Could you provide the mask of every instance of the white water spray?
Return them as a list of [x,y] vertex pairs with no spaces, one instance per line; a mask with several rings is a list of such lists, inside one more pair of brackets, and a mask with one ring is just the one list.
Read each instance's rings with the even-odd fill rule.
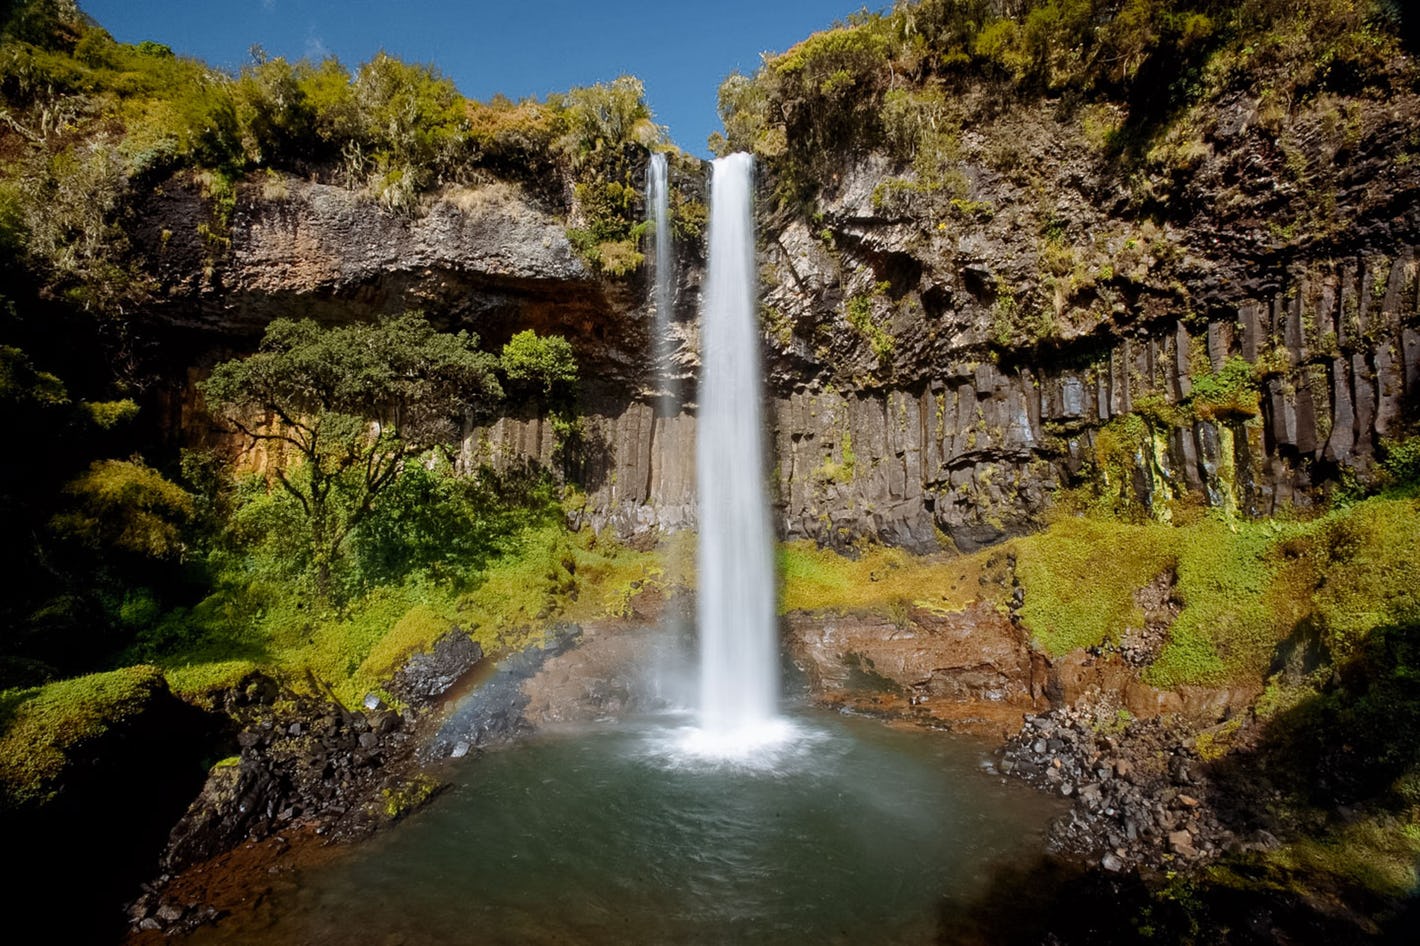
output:
[[757,314],[757,281],[752,205],[753,158],[736,153],[713,162],[708,270],[702,317],[702,362],[698,395],[697,472],[699,506],[697,613],[700,639],[701,725],[698,749],[708,754],[734,757],[783,738],[787,727],[777,714],[778,676],[775,581],[769,511],[765,488],[765,438],[762,415],[761,340]]
[[652,227],[654,279],[652,301],[654,316],[653,358],[662,416],[667,416],[678,399],[673,368],[671,361],[674,346],[671,336],[676,278],[673,239],[669,218],[669,195],[667,159],[665,153],[653,153],[648,167],[647,204]]

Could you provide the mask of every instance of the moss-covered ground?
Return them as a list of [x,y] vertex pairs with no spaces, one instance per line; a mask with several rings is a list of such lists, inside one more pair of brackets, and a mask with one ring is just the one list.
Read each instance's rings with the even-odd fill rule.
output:
[[42,802],[59,789],[59,783],[70,758],[87,750],[118,726],[149,709],[155,697],[167,690],[161,670],[141,665],[56,682],[42,687],[0,692],[0,809]]

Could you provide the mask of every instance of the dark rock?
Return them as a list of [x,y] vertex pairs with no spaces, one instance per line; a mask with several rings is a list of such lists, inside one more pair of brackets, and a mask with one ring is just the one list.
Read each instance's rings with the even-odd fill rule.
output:
[[[1165,867],[1171,858],[1205,861],[1232,842],[1232,836],[1219,822],[1201,790],[1180,791],[1174,777],[1185,774],[1196,784],[1200,777],[1190,764],[1194,750],[1187,730],[1160,718],[1133,721],[1121,734],[1103,736],[1097,731],[1101,721],[1113,718],[1108,701],[1095,708],[1081,705],[1054,710],[1046,717],[1029,717],[1001,751],[1001,770],[1075,801],[1068,817],[1057,820],[1050,829],[1050,845],[1056,850],[1080,855],[1098,863],[1110,856],[1113,873],[1134,865]],[[1062,749],[1040,752],[1042,729],[1052,726]],[[1048,758],[1048,766],[1034,763]]]
[[438,639],[429,651],[412,656],[396,674],[389,687],[391,692],[407,703],[422,704],[443,693],[484,657],[481,646],[464,631],[455,627]]
[[532,726],[524,714],[530,701],[522,685],[537,672],[548,659],[564,653],[576,644],[583,633],[578,625],[562,624],[551,629],[551,638],[543,647],[524,650],[503,659],[489,678],[476,689],[460,699],[443,721],[438,731],[421,751],[427,759],[447,758],[466,745],[460,754],[488,745],[510,741],[531,730]]

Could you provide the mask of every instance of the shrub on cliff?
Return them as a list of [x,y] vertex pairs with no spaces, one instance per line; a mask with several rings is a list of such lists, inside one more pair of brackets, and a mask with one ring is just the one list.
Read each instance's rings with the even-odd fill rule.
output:
[[772,159],[780,171],[780,199],[800,202],[830,179],[845,155],[886,143],[904,163],[901,129],[903,95],[953,93],[974,84],[995,88],[997,102],[1019,97],[1091,95],[1124,105],[1128,118],[1113,144],[1144,143],[1159,133],[1182,107],[1213,89],[1245,83],[1260,83],[1283,102],[1324,90],[1352,91],[1382,80],[1397,49],[1403,17],[1388,0],[1245,0],[1126,0],[1114,4],[1077,0],[920,0],[898,3],[889,13],[860,13],[778,55],[768,55],[754,76],[731,75],[721,88],[719,103],[725,134],[712,137],[714,151],[751,150]]

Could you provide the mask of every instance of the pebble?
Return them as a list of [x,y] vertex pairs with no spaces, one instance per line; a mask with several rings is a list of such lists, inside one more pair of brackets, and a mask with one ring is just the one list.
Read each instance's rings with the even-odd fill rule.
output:
[[1136,866],[1177,867],[1180,861],[1206,861],[1235,840],[1220,824],[1205,801],[1207,782],[1183,733],[1162,720],[1135,721],[1122,733],[1101,734],[1096,730],[1116,718],[1112,708],[1102,706],[1097,713],[1085,708],[1064,709],[1026,719],[1021,730],[1001,751],[998,769],[1075,801],[1069,816],[1058,820],[1050,829],[1050,847],[1060,852],[1082,854],[1112,873]]

